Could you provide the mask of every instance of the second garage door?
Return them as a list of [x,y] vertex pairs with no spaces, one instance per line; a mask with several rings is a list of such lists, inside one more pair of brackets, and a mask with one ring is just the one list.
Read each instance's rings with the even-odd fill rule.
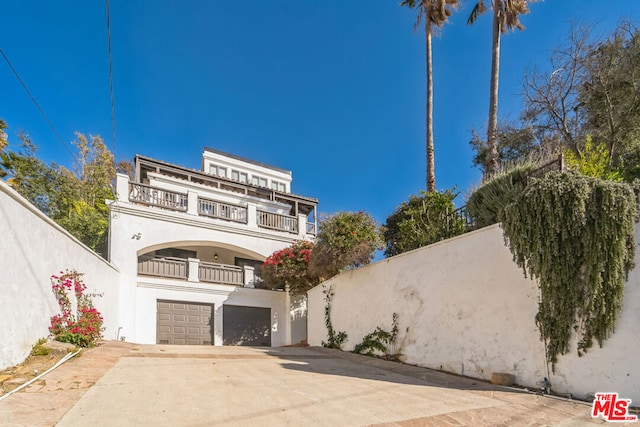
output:
[[210,304],[205,304],[174,301],[159,301],[157,303],[157,344],[205,345],[212,345],[213,341],[212,337],[213,325],[212,311],[213,306]]
[[224,345],[248,346],[271,346],[271,312],[270,308],[266,308],[226,305],[223,305],[223,341]]

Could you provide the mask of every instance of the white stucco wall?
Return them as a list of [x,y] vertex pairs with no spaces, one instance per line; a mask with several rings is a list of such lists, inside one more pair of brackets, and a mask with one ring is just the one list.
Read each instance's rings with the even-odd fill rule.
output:
[[[537,309],[537,286],[513,263],[511,254],[504,244],[502,231],[497,224],[477,231],[375,263],[340,275],[311,290],[308,295],[308,337],[310,345],[320,345],[326,338],[323,287],[333,286],[332,322],[335,330],[348,332],[348,340],[343,348],[350,351],[367,334],[379,326],[390,330],[394,311],[399,314],[399,339],[404,362],[488,380],[493,372],[514,373],[516,383],[533,388],[547,373],[544,350],[534,319]],[[598,391],[616,391],[635,402],[640,402],[640,364],[636,362],[640,344],[638,323],[640,318],[640,271],[633,271],[627,286],[627,299],[615,336],[606,342],[603,349],[595,348],[579,359],[574,351],[562,357],[550,379],[554,390],[581,396]],[[640,266],[640,258],[636,256],[636,264]]]
[[272,346],[281,346],[287,344],[287,334],[285,296],[284,292],[245,288],[234,286],[205,283],[182,282],[158,278],[142,277],[138,279],[136,308],[138,321],[135,326],[135,342],[146,344],[156,344],[157,310],[157,300],[165,300],[198,303],[214,304],[214,345],[223,345],[223,315],[222,308],[223,304],[253,307],[269,308],[271,312],[271,338]]
[[85,274],[84,281],[88,287],[87,292],[102,293],[103,297],[94,299],[96,307],[103,315],[106,329],[103,334],[106,338],[113,339],[117,330],[119,271],[44,215],[7,185],[0,181],[0,259],[2,271],[0,278],[0,369],[21,362],[26,357],[37,340],[47,336],[51,316],[60,311],[51,289],[50,276],[63,270],[74,269]]
[[[263,260],[274,252],[288,246],[296,239],[297,235],[260,229],[180,212],[174,212],[134,205],[123,200],[111,206],[111,232],[110,241],[112,262],[121,270],[121,303],[120,307],[121,333],[128,341],[142,343],[156,343],[156,301],[162,299],[189,302],[203,302],[215,304],[216,314],[214,320],[216,346],[222,344],[222,315],[218,308],[224,303],[228,304],[271,308],[273,316],[277,317],[272,326],[272,346],[288,345],[285,331],[291,328],[291,320],[284,322],[285,304],[284,293],[263,290],[171,280],[172,288],[153,286],[156,280],[138,276],[137,256],[159,247],[178,246],[186,248],[206,246],[231,250],[252,259]],[[224,251],[219,251],[221,256],[217,261],[233,264],[232,258],[224,258]],[[212,256],[203,251],[206,260],[211,261]],[[140,232],[140,239],[131,238]]]

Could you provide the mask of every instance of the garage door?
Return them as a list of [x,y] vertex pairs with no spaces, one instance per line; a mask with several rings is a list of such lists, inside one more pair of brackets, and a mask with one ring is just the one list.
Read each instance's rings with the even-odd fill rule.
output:
[[248,346],[271,346],[271,312],[270,308],[262,308],[228,305],[223,305],[223,341],[224,345]]
[[213,341],[212,336],[213,325],[212,310],[213,306],[210,304],[206,304],[172,301],[159,301],[157,303],[157,344],[164,344],[195,345],[212,345]]

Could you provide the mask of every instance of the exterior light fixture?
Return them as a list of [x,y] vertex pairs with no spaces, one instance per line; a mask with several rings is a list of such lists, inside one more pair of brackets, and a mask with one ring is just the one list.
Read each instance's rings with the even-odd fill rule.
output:
[[216,253],[214,253],[214,260],[216,260],[217,262],[218,258],[218,254]]
[[140,240],[142,235],[143,234],[139,232],[135,234],[131,237],[131,239]]

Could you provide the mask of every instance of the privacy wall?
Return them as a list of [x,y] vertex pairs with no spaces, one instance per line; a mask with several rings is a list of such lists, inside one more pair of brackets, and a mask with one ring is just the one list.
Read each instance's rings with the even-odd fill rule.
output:
[[[554,375],[546,363],[544,346],[534,320],[537,311],[538,293],[536,282],[526,278],[512,260],[512,255],[504,243],[502,231],[498,224],[344,273],[309,291],[308,296],[308,339],[310,344],[318,346],[327,338],[324,315],[325,303],[324,289],[333,288],[331,319],[335,331],[345,331],[349,337],[343,349],[350,350],[378,326],[390,331],[393,313],[397,313],[399,326],[398,344],[402,362],[488,380],[493,372],[512,373],[517,384],[533,388],[538,387],[544,377],[550,378],[553,391],[581,397],[601,391],[615,391],[625,398],[631,398],[634,406],[640,404],[640,365],[637,361],[640,345],[640,266],[633,271],[626,286],[625,306],[615,334],[602,348],[592,348],[584,357],[578,358],[574,345],[572,353],[561,357]],[[640,241],[640,235],[636,229],[636,241]],[[636,265],[640,265],[640,258],[636,255]]]
[[0,257],[2,269],[0,276],[0,369],[23,361],[37,340],[47,336],[50,317],[60,311],[51,289],[50,276],[66,269],[74,269],[85,274],[84,280],[88,287],[87,292],[104,294],[94,300],[96,308],[103,314],[105,330],[103,336],[113,340],[117,332],[117,318],[119,271],[56,224],[3,182],[0,182]]

